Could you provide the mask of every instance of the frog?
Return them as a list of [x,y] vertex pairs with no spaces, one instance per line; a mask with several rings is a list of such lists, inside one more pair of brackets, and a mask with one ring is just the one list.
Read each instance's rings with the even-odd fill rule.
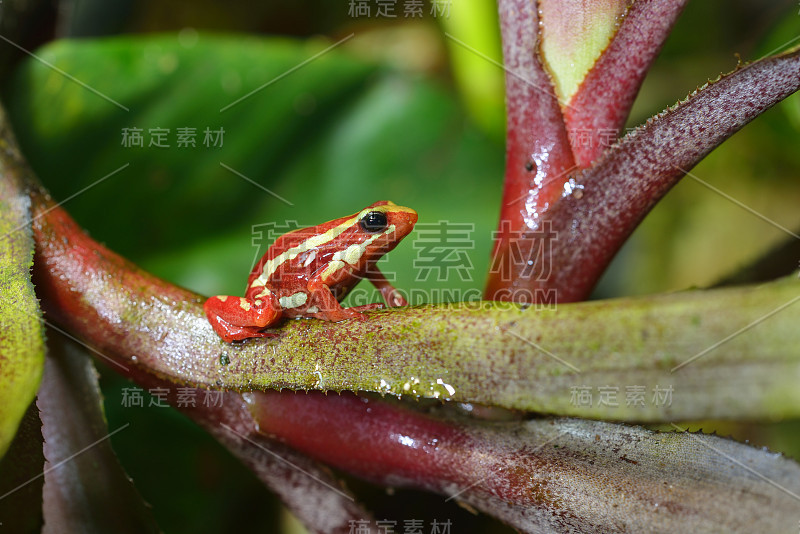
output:
[[416,210],[386,201],[378,201],[353,214],[316,225],[287,232],[276,239],[250,272],[244,297],[220,295],[208,298],[204,304],[204,311],[214,331],[226,342],[238,342],[251,338],[274,337],[280,334],[264,330],[276,326],[283,318],[313,318],[336,322],[347,320],[364,321],[368,319],[364,312],[385,307],[380,303],[345,308],[340,304],[349,291],[364,278],[368,279],[380,293],[388,307],[408,306],[407,301],[376,266],[378,260],[397,246],[413,230],[418,218]]

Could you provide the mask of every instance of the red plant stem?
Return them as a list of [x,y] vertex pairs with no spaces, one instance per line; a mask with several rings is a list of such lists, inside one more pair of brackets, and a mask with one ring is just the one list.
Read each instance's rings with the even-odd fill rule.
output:
[[[729,74],[690,95],[686,100],[653,118],[601,154],[607,143],[594,139],[586,151],[576,155],[582,166],[593,157],[590,167],[580,170],[574,163],[564,121],[538,56],[535,1],[508,0],[499,2],[505,55],[508,70],[506,94],[508,116],[506,181],[500,219],[485,298],[520,302],[563,303],[585,300],[620,247],[660,198],[706,155],[743,126],[800,87],[800,53],[796,50],[757,61]],[[600,127],[618,131],[643,75],[685,2],[678,0],[647,0],[635,3],[620,32],[581,87],[567,113],[569,128],[586,128],[598,135]],[[530,157],[529,167],[536,176],[528,181],[520,169]]]
[[550,257],[541,258],[545,264],[553,266],[546,280],[538,281],[542,286],[558,288],[558,302],[572,302],[585,299],[617,252],[645,216],[680,179],[710,152],[756,117],[800,88],[800,50],[783,55],[762,59],[737,70],[702,88],[677,105],[653,118],[622,139],[589,168],[576,177],[576,183],[582,187],[580,196],[570,195],[552,207],[544,217],[557,237],[557,245],[546,250]]
[[527,291],[531,287],[530,278],[541,274],[530,269],[526,260],[536,257],[539,251],[533,237],[540,229],[540,216],[561,197],[570,173],[576,170],[572,152],[557,97],[539,56],[538,16],[535,2],[522,0],[500,0],[499,5],[506,76],[507,135],[505,181],[499,225],[492,254],[492,265],[485,294],[488,300],[513,300],[519,302],[530,302],[541,299]]
[[550,474],[543,474],[549,470],[561,471],[562,466],[552,460],[553,443],[566,432],[556,426],[544,424],[528,434],[516,422],[492,423],[463,418],[446,420],[421,413],[380,399],[344,394],[255,392],[247,395],[261,431],[320,461],[379,484],[419,488],[441,494],[445,500],[456,499],[488,513],[524,532],[538,532],[544,522],[557,515],[562,519],[571,515],[546,488]]
[[472,483],[475,473],[469,466],[471,457],[477,450],[475,440],[453,424],[370,397],[357,397],[349,393],[338,394],[313,392],[305,393],[252,392],[245,397],[252,400],[251,408],[262,432],[277,439],[326,463],[380,484],[400,484],[441,492],[447,487],[466,487]]

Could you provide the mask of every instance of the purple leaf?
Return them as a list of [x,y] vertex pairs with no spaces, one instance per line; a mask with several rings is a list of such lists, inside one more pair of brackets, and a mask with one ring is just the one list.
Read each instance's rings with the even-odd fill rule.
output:
[[125,431],[127,424],[112,430],[107,429],[96,372],[91,360],[72,343],[52,341],[48,344],[49,353],[45,363],[45,372],[37,403],[40,410],[45,457],[43,500],[44,520],[44,533],[82,532],[89,533],[133,533],[160,532],[149,509],[121,467],[111,447],[109,437],[114,433]]

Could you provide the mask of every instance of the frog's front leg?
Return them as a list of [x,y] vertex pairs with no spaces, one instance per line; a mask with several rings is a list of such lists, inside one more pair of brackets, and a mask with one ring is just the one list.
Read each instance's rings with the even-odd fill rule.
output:
[[263,328],[277,322],[281,315],[281,309],[274,298],[257,299],[252,302],[246,298],[230,296],[216,296],[208,299],[204,305],[204,310],[215,332],[227,342],[235,341],[253,337],[273,337],[277,334],[261,332]]
[[377,267],[376,265],[372,265],[367,271],[365,275],[378,290],[389,307],[407,306],[408,302],[397,289],[393,287],[389,281]]
[[319,309],[315,316],[322,319],[335,322],[342,321],[347,319],[366,320],[366,316],[352,308],[343,308],[331,291],[325,277],[324,273],[315,276],[309,280],[307,287],[310,297],[310,303]]

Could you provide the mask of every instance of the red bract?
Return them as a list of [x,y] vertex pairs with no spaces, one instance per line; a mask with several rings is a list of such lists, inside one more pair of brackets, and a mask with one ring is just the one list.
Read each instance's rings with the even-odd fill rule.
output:
[[577,165],[582,169],[591,166],[616,140],[624,125],[642,82],[687,1],[638,0],[629,7],[614,37],[581,84],[577,92],[564,108],[564,119],[570,138]]
[[508,123],[505,188],[486,298],[522,302],[572,302],[585,299],[619,248],[657,201],[704,156],[755,117],[800,88],[800,54],[797,50],[746,65],[695,92],[684,101],[655,117],[605,150],[621,128],[643,77],[683,5],[683,1],[635,2],[609,45],[570,102],[559,104],[550,80],[539,57],[538,20],[534,3],[511,0],[499,3],[506,65],[506,96]]

